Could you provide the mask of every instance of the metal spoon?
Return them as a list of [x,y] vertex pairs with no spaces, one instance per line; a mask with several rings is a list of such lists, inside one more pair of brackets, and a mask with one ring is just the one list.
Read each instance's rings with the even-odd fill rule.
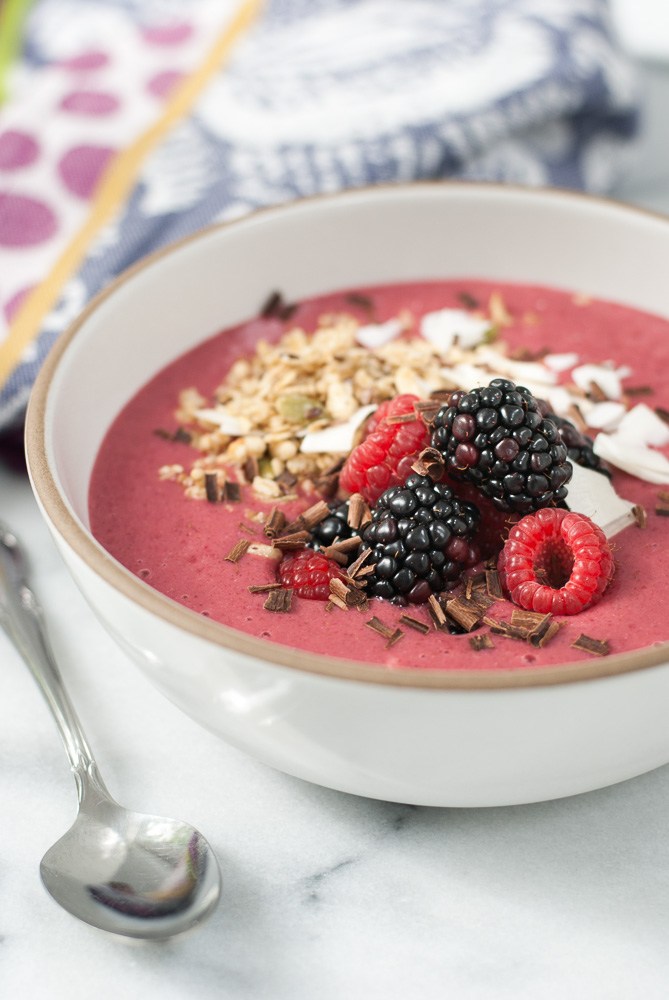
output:
[[216,858],[204,837],[190,825],[174,819],[128,811],[114,801],[106,789],[81,726],[67,694],[49,644],[40,607],[28,584],[27,564],[15,535],[0,521],[0,622],[31,669],[55,718],[68,755],[78,791],[79,813],[70,830],[47,851],[39,867],[43,883],[54,899],[73,915],[104,930],[135,938],[159,939],[171,937],[200,923],[214,910],[220,895],[220,873]]

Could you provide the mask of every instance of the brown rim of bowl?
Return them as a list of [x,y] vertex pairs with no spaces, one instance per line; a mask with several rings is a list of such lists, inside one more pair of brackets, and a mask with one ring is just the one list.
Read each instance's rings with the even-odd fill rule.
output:
[[26,418],[26,454],[32,485],[46,515],[62,539],[105,582],[150,613],[190,633],[222,647],[275,664],[325,677],[422,689],[463,690],[499,690],[562,684],[605,678],[666,664],[669,660],[669,641],[634,651],[552,666],[494,670],[387,669],[378,664],[321,656],[290,647],[273,644],[205,618],[159,593],[135,576],[104,550],[71,512],[58,489],[47,460],[45,414],[50,384],[62,355],[90,314],[130,278],[178,249],[217,230],[239,227],[258,216],[288,212],[297,204],[361,197],[381,192],[441,186],[449,189],[492,190],[503,197],[508,193],[594,203],[637,216],[646,216],[669,225],[669,220],[660,214],[606,198],[558,188],[540,188],[488,182],[448,181],[437,180],[375,186],[310,197],[262,209],[235,221],[212,225],[151,254],[127,269],[92,299],[73,324],[57,340],[43,364],[32,391]]

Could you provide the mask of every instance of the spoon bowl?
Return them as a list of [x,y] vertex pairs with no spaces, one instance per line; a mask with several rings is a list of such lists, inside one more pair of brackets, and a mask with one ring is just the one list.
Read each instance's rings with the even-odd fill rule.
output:
[[82,805],[74,824],[44,855],[40,867],[42,881],[53,898],[70,913],[104,930],[137,938],[164,938],[196,926],[214,910],[219,898],[219,875],[206,840],[192,826],[174,819],[128,811],[105,796],[99,802]]
[[28,583],[27,563],[15,535],[0,522],[0,623],[28,664],[53,713],[66,748],[78,790],[79,810],[74,824],[45,854],[40,867],[43,884],[54,899],[71,914],[98,928],[131,938],[164,939],[191,929],[212,913],[220,898],[220,871],[214,854],[204,837],[194,827],[180,820],[130,811],[118,804],[107,791],[67,692],[49,645],[41,609]]

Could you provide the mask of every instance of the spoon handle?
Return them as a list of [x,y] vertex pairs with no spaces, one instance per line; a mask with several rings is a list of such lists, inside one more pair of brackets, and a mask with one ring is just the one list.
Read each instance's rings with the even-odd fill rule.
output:
[[64,686],[60,672],[51,649],[41,607],[28,582],[27,562],[17,538],[7,526],[0,522],[0,623],[28,665],[53,714],[71,764],[81,803],[92,782],[97,792],[108,794],[100,776],[84,731]]

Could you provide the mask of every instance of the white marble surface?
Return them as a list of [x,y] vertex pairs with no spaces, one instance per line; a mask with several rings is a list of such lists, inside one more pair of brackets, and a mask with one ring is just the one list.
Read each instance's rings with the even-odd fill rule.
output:
[[[225,998],[231,1000],[443,1000],[639,1000],[665,1000],[669,993],[669,766],[616,787],[566,800],[522,807],[475,810],[426,809],[363,800],[313,786],[269,770],[201,730],[157,693],[103,632],[68,576],[40,519],[26,479],[0,465],[0,514],[24,540],[32,561],[34,582],[47,615],[56,654],[111,791],[130,808],[181,816],[198,826],[214,846],[224,874],[224,897],[214,917],[190,935],[158,946],[127,942],[81,924],[50,900],[39,881],[38,860],[75,817],[76,793],[61,744],[35,683],[3,634],[0,643],[0,996],[61,1000]],[[669,160],[664,113],[669,95],[669,70],[658,63],[644,70],[648,115],[643,153],[618,196],[669,212]]]

